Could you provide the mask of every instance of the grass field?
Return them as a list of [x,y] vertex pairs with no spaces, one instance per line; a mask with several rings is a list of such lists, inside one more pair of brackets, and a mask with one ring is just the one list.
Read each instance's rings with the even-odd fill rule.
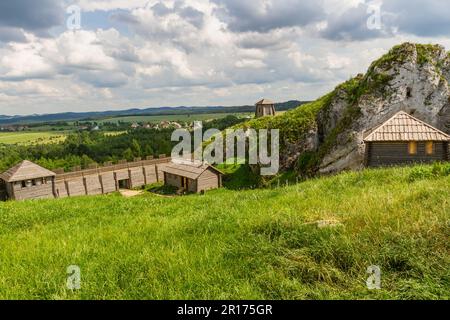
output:
[[[355,299],[450,299],[449,251],[450,177],[433,177],[419,174],[411,168],[369,170],[359,173],[346,173],[333,177],[312,180],[292,186],[268,190],[233,191],[224,189],[209,192],[205,195],[168,198],[149,194],[127,199],[117,195],[38,201],[0,203],[0,298],[9,299]],[[71,264],[81,268],[81,290],[73,291],[66,288],[66,269]],[[381,268],[381,290],[370,290],[366,288],[367,268],[374,264]],[[340,224],[334,227],[318,227],[317,220],[333,220]]]
[[27,145],[36,143],[41,144],[52,143],[56,143],[64,140],[67,135],[63,132],[57,132],[51,131],[47,132],[43,131],[35,132],[23,131],[25,132],[10,132],[0,133],[0,144],[22,144]]
[[136,122],[141,122],[158,123],[162,121],[179,121],[186,122],[199,121],[203,121],[213,119],[220,119],[232,115],[240,117],[248,116],[252,114],[246,113],[210,113],[206,114],[179,115],[166,115],[144,116],[138,116],[116,117],[95,121],[100,124],[105,122],[116,123],[120,121],[125,122],[131,123]]
[[[4,133],[0,133],[0,144],[19,144],[23,145],[40,144],[56,143],[64,141],[69,131],[61,132],[57,132],[51,131],[47,132],[43,131],[35,132],[23,131],[25,132]],[[104,131],[103,133],[108,136],[115,136],[128,133],[125,131]]]

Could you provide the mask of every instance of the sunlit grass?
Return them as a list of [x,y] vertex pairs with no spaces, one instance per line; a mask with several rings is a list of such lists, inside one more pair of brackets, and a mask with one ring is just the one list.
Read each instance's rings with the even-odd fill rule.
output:
[[[126,199],[116,195],[55,200],[0,203],[0,298],[9,299],[299,299],[449,299],[449,251],[450,177],[422,177],[410,182],[410,167],[384,170],[371,170],[312,180],[291,186],[265,190],[232,191],[223,189],[192,196],[167,198],[150,194]],[[66,288],[66,267],[77,264],[81,269],[82,289],[74,293]],[[382,271],[382,289],[373,291],[366,289],[367,266],[378,265]],[[314,222],[319,220],[334,220],[342,225],[320,229]]]
[[64,141],[66,137],[66,134],[61,132],[44,131],[34,132],[25,131],[21,132],[8,132],[0,133],[0,144],[20,144],[22,145],[39,144],[56,143]]

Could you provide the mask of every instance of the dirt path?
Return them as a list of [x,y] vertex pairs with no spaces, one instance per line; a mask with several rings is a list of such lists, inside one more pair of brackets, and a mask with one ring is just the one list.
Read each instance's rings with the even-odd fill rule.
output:
[[127,198],[134,197],[143,194],[143,191],[138,191],[132,190],[122,189],[118,191],[122,194],[121,195]]

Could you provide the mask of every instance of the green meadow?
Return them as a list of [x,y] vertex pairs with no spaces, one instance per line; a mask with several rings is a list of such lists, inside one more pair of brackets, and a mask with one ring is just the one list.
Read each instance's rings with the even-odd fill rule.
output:
[[41,131],[32,132],[28,131],[24,131],[22,132],[6,132],[0,133],[0,144],[19,144],[23,145],[38,144],[42,144],[55,143],[60,142],[64,140],[67,134],[63,132]]
[[[146,193],[141,196],[126,199],[116,195],[50,200],[0,203],[0,299],[450,299],[449,248],[450,172],[435,175],[430,167],[351,171],[332,177],[319,178],[280,188],[236,191],[224,189],[183,197],[164,197]],[[72,291],[66,287],[66,268],[75,264],[81,268],[81,289]],[[367,268],[373,265],[381,267],[381,290],[369,290],[366,285]]]

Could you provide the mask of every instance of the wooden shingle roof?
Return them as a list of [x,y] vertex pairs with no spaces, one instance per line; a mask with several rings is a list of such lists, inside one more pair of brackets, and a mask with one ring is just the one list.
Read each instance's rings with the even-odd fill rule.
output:
[[272,105],[275,103],[272,100],[268,99],[264,99],[260,100],[260,101],[255,104],[257,105]]
[[203,173],[207,170],[211,169],[219,174],[223,175],[223,173],[219,170],[210,165],[201,163],[185,162],[181,163],[170,162],[172,163],[165,164],[158,167],[163,172],[180,176],[195,180]]
[[4,180],[6,182],[12,182],[30,180],[34,179],[47,177],[51,177],[56,175],[55,173],[29,161],[25,160],[16,165],[0,175],[0,179]]
[[365,137],[364,142],[397,141],[450,141],[450,136],[447,134],[420,120],[412,116],[405,112],[401,111],[380,126],[376,128]]

